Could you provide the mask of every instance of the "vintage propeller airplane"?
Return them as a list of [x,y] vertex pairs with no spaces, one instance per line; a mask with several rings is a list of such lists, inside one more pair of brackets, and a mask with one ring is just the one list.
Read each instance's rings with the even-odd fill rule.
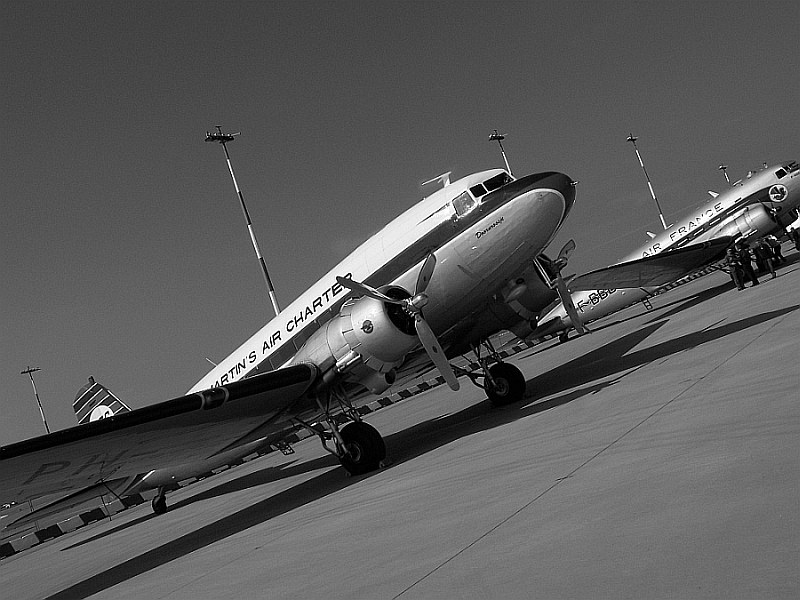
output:
[[[444,186],[397,217],[335,267],[192,387],[183,397],[129,411],[100,411],[101,419],[0,448],[0,503],[61,496],[25,517],[28,522],[102,494],[129,495],[144,489],[159,488],[152,504],[155,513],[165,513],[168,483],[205,472],[270,445],[284,445],[287,438],[301,428],[313,432],[351,475],[377,469],[387,455],[381,434],[360,417],[358,402],[435,368],[453,390],[459,390],[459,375],[484,388],[489,399],[497,406],[522,399],[527,381],[517,367],[502,361],[489,338],[504,329],[524,338],[536,328],[537,316],[566,288],[560,272],[575,244],[570,240],[554,262],[542,254],[574,206],[577,183],[563,173],[547,171],[515,179],[504,169],[491,169],[450,182],[449,175],[438,178]],[[450,358],[474,352],[481,370],[469,373],[450,365]],[[719,244],[701,247],[702,261],[725,248]]]
[[[660,283],[644,283],[643,271],[637,266],[641,257],[653,257],[669,250],[666,260],[673,264],[674,251],[721,238],[737,240],[751,238],[756,239],[782,230],[797,217],[800,210],[800,165],[795,161],[787,161],[755,172],[751,171],[746,178],[738,181],[722,193],[710,192],[711,199],[688,216],[668,227],[658,235],[650,234],[651,240],[608,269],[602,269],[575,278],[567,284],[571,294],[561,291],[560,298],[567,298],[566,302],[557,299],[553,307],[543,313],[537,328],[528,338],[536,338],[559,334],[563,341],[573,327],[580,335],[586,331],[585,323],[600,318],[650,296],[659,286],[677,279],[686,273],[678,268],[671,278],[667,267],[662,271],[663,277]],[[659,263],[656,259],[645,264],[648,269]]]

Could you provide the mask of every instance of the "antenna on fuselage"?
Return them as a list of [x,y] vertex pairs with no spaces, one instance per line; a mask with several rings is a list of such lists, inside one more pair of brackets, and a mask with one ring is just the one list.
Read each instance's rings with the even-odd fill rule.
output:
[[729,178],[727,174],[727,170],[728,166],[723,164],[722,164],[717,168],[722,171],[727,182],[730,186],[730,182]]
[[447,172],[442,174],[438,176],[426,181],[421,184],[423,186],[436,182],[441,182],[443,188],[451,184],[450,179],[451,171]]
[[505,139],[505,134],[499,134],[497,129],[495,129],[493,134],[490,134],[489,141],[497,141],[500,147],[501,151],[506,167],[508,174],[513,177],[502,143],[502,140]]
[[225,143],[234,141],[234,136],[240,135],[240,132],[229,134],[222,133],[221,126],[216,126],[218,131],[215,133],[207,131],[206,142],[219,142],[222,146],[224,150],[228,167],[232,178],[235,189],[239,199],[256,256],[260,263],[267,286],[270,299],[276,316],[281,312],[270,276],[269,275],[265,262],[261,254],[253,228],[249,213],[235,177],[230,157]]
[[657,207],[662,225],[665,231],[668,228],[665,221],[662,211],[650,179],[645,167],[643,161],[636,145],[636,141],[638,138],[630,134],[626,141],[633,143],[633,145],[641,167],[645,175],[651,195]]

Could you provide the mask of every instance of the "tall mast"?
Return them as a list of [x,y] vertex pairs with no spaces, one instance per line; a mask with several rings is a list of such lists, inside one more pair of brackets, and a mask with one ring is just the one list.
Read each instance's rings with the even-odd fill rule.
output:
[[499,134],[497,129],[495,129],[493,134],[490,134],[489,141],[497,141],[500,147],[501,151],[506,167],[508,173],[513,177],[504,149],[502,142],[503,139],[505,139],[505,134]]
[[638,138],[630,134],[627,140],[633,144],[635,151],[640,163],[640,165],[645,175],[651,195],[657,207],[662,225],[665,231],[667,227],[662,210],[658,201],[648,174],[645,167],[640,154],[636,145],[636,141]]
[[238,135],[241,133],[226,134],[222,133],[221,126],[217,126],[217,133],[207,132],[206,142],[219,142],[223,147],[227,163],[240,204],[245,218],[248,231],[258,260],[261,266],[274,312],[276,317],[281,312],[272,282],[268,272],[266,264],[261,254],[252,224],[252,222],[243,197],[234,174],[230,157],[226,144],[234,140],[234,136]]
[[50,430],[46,420],[42,405],[36,388],[33,373],[42,370],[38,367],[32,368],[29,366],[27,369],[22,371],[21,374],[23,375],[28,374],[32,383],[33,389],[40,413],[43,422],[47,433],[49,434]]

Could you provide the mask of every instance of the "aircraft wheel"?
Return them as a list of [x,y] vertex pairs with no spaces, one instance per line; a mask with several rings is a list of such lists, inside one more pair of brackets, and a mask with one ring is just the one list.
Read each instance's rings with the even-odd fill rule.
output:
[[351,422],[343,427],[340,432],[345,444],[347,455],[339,458],[342,465],[351,475],[359,475],[379,468],[381,461],[386,457],[386,450],[384,442],[378,431],[370,425],[364,422]]
[[158,494],[151,500],[151,506],[155,514],[159,515],[163,514],[167,512],[166,494]]
[[508,363],[498,363],[489,368],[492,383],[488,377],[487,380],[486,392],[489,399],[494,406],[501,406],[513,403],[522,399],[526,388],[526,381],[524,376],[520,370],[515,366]]

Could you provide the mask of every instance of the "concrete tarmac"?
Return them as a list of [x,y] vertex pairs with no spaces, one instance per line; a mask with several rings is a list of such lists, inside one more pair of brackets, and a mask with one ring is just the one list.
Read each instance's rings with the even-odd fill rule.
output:
[[652,312],[638,305],[594,323],[593,333],[559,345],[551,341],[509,359],[527,375],[527,399],[508,407],[493,410],[480,391],[463,378],[461,392],[440,387],[368,416],[385,437],[391,465],[378,472],[350,479],[314,438],[297,444],[294,456],[272,454],[172,493],[169,513],[156,517],[145,504],[0,561],[0,597],[18,600],[46,598],[181,599],[253,598],[444,598],[800,598],[800,263],[797,251],[790,250],[776,280],[762,277],[760,286],[737,292],[726,273],[711,274],[654,299]]

